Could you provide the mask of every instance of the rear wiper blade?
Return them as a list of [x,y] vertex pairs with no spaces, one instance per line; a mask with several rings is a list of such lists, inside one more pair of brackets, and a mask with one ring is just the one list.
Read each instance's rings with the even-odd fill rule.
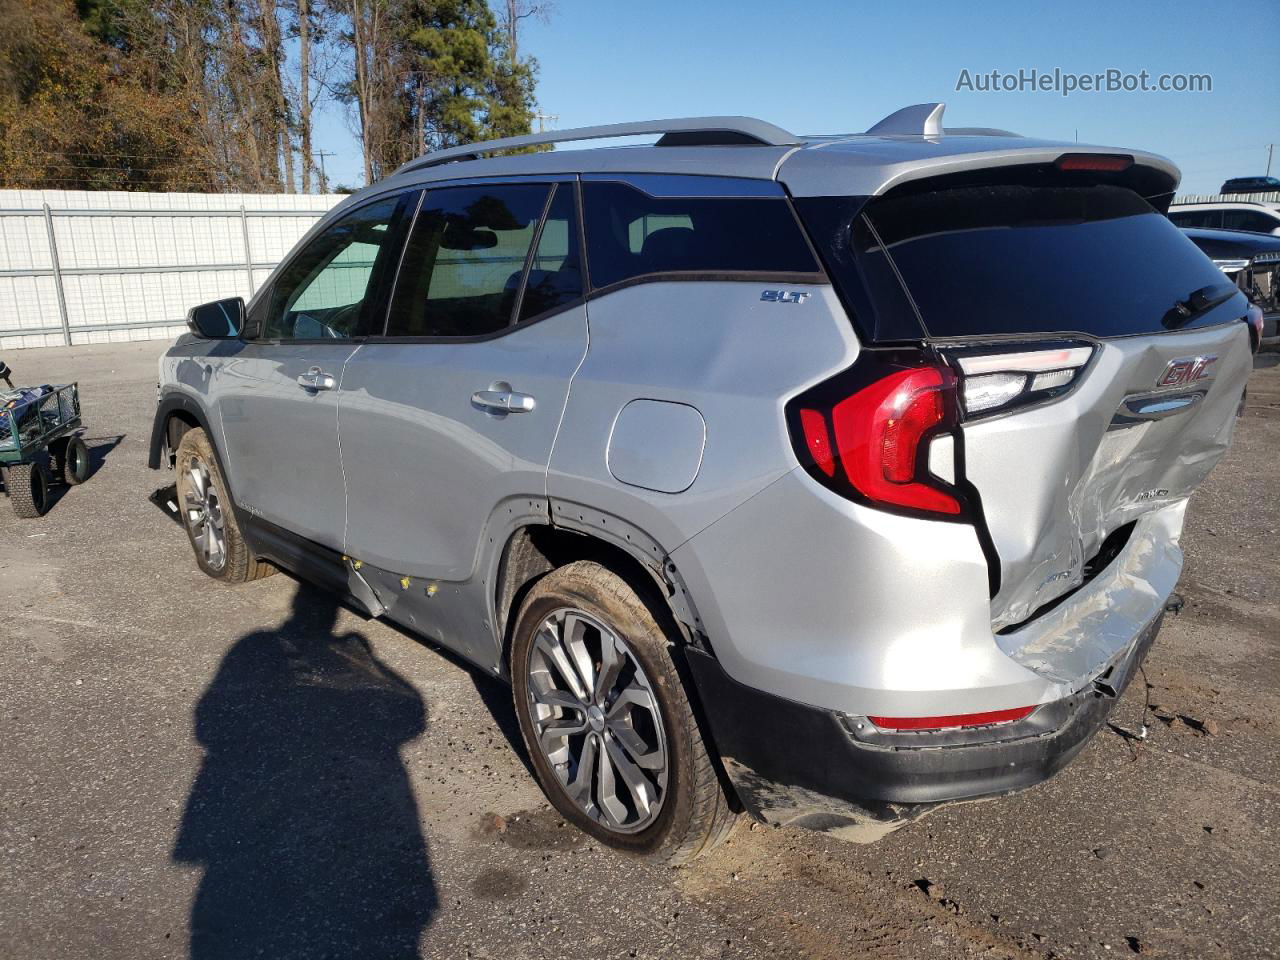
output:
[[1185,300],[1177,301],[1166,316],[1166,324],[1172,326],[1184,323],[1226,301],[1238,292],[1238,288],[1232,283],[1219,283],[1205,286],[1190,293]]

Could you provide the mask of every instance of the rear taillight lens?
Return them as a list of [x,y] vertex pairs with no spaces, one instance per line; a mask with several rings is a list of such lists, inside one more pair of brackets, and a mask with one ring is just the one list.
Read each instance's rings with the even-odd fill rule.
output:
[[1252,329],[1251,341],[1254,352],[1258,351],[1264,334],[1265,324],[1263,309],[1258,305],[1251,302],[1248,307],[1246,319]]
[[881,506],[938,515],[959,516],[963,508],[954,488],[928,470],[929,443],[942,434],[949,434],[956,425],[955,376],[948,367],[932,365],[890,369],[882,375],[841,389],[841,377],[793,401],[792,426],[798,455],[818,480],[837,492]]

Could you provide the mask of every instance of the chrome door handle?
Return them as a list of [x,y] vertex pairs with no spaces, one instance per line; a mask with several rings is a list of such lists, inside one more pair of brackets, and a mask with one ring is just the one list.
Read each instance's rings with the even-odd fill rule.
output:
[[331,375],[325,372],[319,366],[313,366],[307,372],[297,377],[297,383],[305,389],[318,391],[335,389],[336,379]]
[[477,407],[496,413],[516,413],[531,412],[535,407],[535,398],[529,395],[513,391],[506,384],[495,384],[491,389],[477,391],[472,394],[471,401]]

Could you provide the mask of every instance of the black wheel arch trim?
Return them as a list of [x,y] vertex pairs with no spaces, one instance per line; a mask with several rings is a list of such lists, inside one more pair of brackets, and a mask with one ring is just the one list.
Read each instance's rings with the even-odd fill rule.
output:
[[217,441],[204,408],[193,398],[187,394],[177,391],[172,391],[161,396],[154,417],[147,464],[150,469],[159,470],[164,464],[164,455],[168,442],[168,425],[174,414],[180,412],[188,414],[208,436],[220,469],[225,480],[227,476]]

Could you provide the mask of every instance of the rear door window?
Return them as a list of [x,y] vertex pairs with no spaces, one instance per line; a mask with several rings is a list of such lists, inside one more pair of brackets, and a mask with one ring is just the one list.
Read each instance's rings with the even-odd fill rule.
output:
[[583,294],[581,255],[574,186],[563,182],[557,185],[542,228],[521,297],[518,321],[523,322],[579,300]]
[[472,186],[432,189],[426,194],[411,231],[397,279],[386,332],[388,336],[405,337],[453,338],[491,335],[510,325],[514,320],[526,264],[552,187],[546,183]]
[[583,186],[589,272],[592,288],[605,287],[631,279],[664,275],[749,274],[818,274],[820,269],[784,196],[719,197],[713,196],[655,197],[630,184],[619,182],[586,182]]

